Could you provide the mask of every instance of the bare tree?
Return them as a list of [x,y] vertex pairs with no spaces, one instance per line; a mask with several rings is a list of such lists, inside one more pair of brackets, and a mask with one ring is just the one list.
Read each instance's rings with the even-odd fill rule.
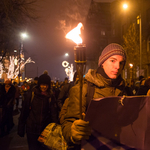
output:
[[35,9],[34,5],[37,0],[1,0],[0,3],[0,21],[1,19],[0,26],[0,55],[4,55],[6,52],[6,51],[10,53],[10,52],[14,50],[14,48],[18,46],[19,40],[19,35],[18,33],[27,25],[29,20],[33,20],[37,19],[37,16],[35,14]]
[[127,63],[125,64],[129,65],[129,63],[135,64],[133,65],[135,66],[139,66],[140,58],[139,39],[139,35],[137,31],[135,23],[133,23],[133,25],[132,23],[124,36],[123,35],[124,43],[124,48],[126,49],[127,57]]

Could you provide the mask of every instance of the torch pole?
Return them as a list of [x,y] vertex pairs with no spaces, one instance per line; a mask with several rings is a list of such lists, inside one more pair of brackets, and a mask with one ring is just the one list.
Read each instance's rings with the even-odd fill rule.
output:
[[80,119],[84,120],[83,119],[82,110],[82,95],[83,79],[83,74],[85,69],[86,63],[86,49],[85,45],[79,45],[74,47],[74,52],[76,67],[79,77],[80,88],[79,99],[79,105],[80,115]]

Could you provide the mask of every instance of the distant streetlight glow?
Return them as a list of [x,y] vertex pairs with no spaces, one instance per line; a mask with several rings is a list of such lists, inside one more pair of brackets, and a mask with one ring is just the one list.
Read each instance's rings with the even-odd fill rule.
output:
[[123,8],[126,9],[128,8],[128,6],[125,2],[125,4],[123,4]]
[[130,63],[129,65],[131,69],[133,66],[134,65]]
[[65,56],[69,56],[69,54],[67,53],[65,53]]
[[23,39],[28,37],[29,36],[25,33],[21,33],[21,36]]

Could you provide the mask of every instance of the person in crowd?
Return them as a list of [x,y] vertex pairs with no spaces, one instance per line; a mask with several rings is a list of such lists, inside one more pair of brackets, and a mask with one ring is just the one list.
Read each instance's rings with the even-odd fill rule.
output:
[[130,85],[132,93],[134,94],[132,95],[136,95],[138,89],[135,85],[135,80],[133,78],[131,81],[131,85]]
[[44,150],[45,148],[41,146],[40,142],[37,140],[41,133],[48,124],[52,122],[57,122],[57,120],[56,109],[54,105],[55,98],[50,89],[51,82],[51,78],[46,74],[42,74],[39,78],[38,83],[38,85],[28,92],[26,99],[24,101],[23,107],[20,116],[18,126],[18,135],[22,137],[24,137],[25,131],[25,125],[26,127],[27,140],[28,142],[29,150]]
[[51,90],[53,93],[54,95],[54,89],[55,85],[53,80],[51,80]]
[[141,85],[138,91],[137,90],[137,95],[147,95],[148,91],[150,88],[150,78],[142,80]]
[[[62,95],[61,93],[60,98],[58,102],[56,103],[60,103],[59,106],[60,108],[59,109],[61,110],[59,114],[59,120],[60,124],[62,124],[64,120],[64,117],[67,111],[68,103],[69,97],[68,99],[69,96],[69,92],[72,87],[77,84],[79,80],[79,77],[76,71],[74,74],[73,82],[71,82],[69,88],[64,88],[64,93],[62,90]],[[63,97],[67,97],[64,102],[62,102],[61,97],[63,100]],[[65,90],[68,90],[68,92],[66,91],[65,93]],[[68,95],[68,96],[64,96],[67,95]]]
[[22,86],[21,87],[20,91],[21,89],[20,93],[21,91],[22,100],[24,101],[25,98],[28,90],[30,89],[30,87],[26,81],[24,81]]
[[14,86],[16,90],[15,95],[16,105],[16,109],[18,112],[19,99],[20,93],[20,89],[17,83],[18,82],[13,82]]
[[48,75],[48,71],[46,70],[44,70],[43,74],[44,74]]
[[[114,43],[112,43],[105,47],[101,54],[99,58],[98,64],[98,68],[95,70],[89,69],[88,73],[84,76],[86,81],[83,85],[82,94],[82,114],[85,114],[87,106],[86,105],[86,99],[88,82],[95,86],[95,88],[93,98],[94,99],[110,96],[120,96],[125,94],[125,83],[121,76],[122,71],[125,65],[126,59],[126,55],[125,51],[121,45]],[[64,122],[63,120],[62,127],[63,135],[67,142],[69,146],[73,146],[73,149],[80,149],[81,140],[84,139],[88,139],[91,134],[91,129],[88,122],[81,119],[80,119],[79,98],[79,94],[80,86],[81,85],[77,84],[71,88],[69,96],[67,111],[64,117]]]
[[33,82],[31,83],[30,88],[31,89],[37,85],[38,83],[38,77],[35,77]]
[[60,92],[60,87],[58,79],[56,82],[53,90],[54,90],[54,92],[56,100],[58,99],[58,96]]
[[76,73],[75,71],[74,76],[73,82],[67,83],[68,81],[67,82],[68,78],[65,78],[66,83],[64,85],[60,92],[58,97],[57,102],[59,109],[60,112],[62,107],[64,103],[64,102],[68,97],[69,96],[69,92],[72,86],[74,86],[74,83],[75,85],[78,80],[79,79],[77,75],[77,71]]
[[68,84],[68,78],[66,77],[64,81],[64,84]]
[[125,90],[128,96],[133,96],[133,92],[131,87],[129,83],[127,82],[126,81]]
[[14,104],[15,96],[16,89],[15,88],[11,82],[11,81],[7,79],[1,87],[0,102],[0,106],[2,109],[3,114],[2,114],[1,118],[2,117],[1,121],[0,125],[1,123],[1,136],[5,136],[3,135],[9,134],[10,131],[14,125],[13,120],[13,108]]
[[142,76],[139,76],[140,85],[144,83],[141,82],[145,81],[145,80],[144,76],[140,75]]

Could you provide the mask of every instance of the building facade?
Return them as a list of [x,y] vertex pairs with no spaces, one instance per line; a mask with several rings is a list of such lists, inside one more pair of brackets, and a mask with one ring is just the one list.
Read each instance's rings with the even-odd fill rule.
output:
[[[128,58],[127,63],[125,67],[125,71],[123,75],[125,79],[131,79],[131,70],[132,72],[132,78],[138,79],[139,75],[142,75],[146,77],[150,76],[150,0],[115,0],[110,3],[104,3],[92,1],[86,21],[85,28],[84,32],[85,32],[84,36],[85,42],[87,46],[87,61],[88,59],[87,65],[90,68],[96,68],[98,59],[104,47],[110,43],[115,42],[120,44],[124,46],[127,52]],[[123,5],[126,1],[128,8],[123,10]],[[141,50],[140,47],[140,36],[142,39]],[[133,64],[132,68],[128,65]],[[141,27],[141,34],[140,31],[140,25]],[[141,19],[141,25],[139,20]],[[127,42],[124,41],[127,40]],[[141,62],[141,67],[140,65]]]

